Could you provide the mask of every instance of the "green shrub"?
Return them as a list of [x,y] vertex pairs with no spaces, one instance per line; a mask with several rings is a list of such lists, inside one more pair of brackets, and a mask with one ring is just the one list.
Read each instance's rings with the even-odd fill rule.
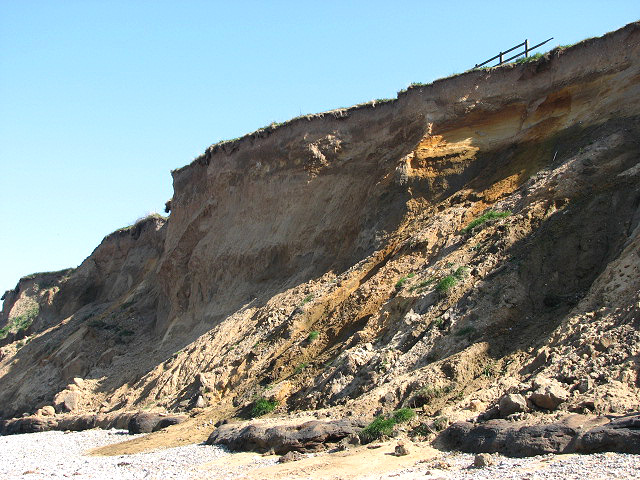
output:
[[369,443],[378,439],[384,436],[391,436],[393,433],[393,428],[397,422],[392,418],[386,418],[379,416],[360,432],[359,435],[363,443]]
[[311,342],[317,339],[319,335],[319,332],[317,331],[311,331],[308,335],[307,339],[308,339],[309,342]]
[[407,422],[411,420],[415,417],[415,413],[412,409],[408,408],[403,408],[393,412],[392,416],[396,423],[403,423]]
[[512,214],[510,210],[503,211],[499,211],[489,210],[483,214],[479,217],[470,222],[462,231],[466,233],[476,227],[485,223],[490,220],[502,218],[506,217]]
[[447,275],[439,281],[435,289],[441,293],[445,294],[449,293],[452,288],[457,284],[458,280],[454,275]]
[[308,294],[302,301],[300,305],[301,306],[303,306],[308,303],[314,298],[313,294]]
[[263,397],[261,397],[255,401],[251,409],[250,413],[252,418],[259,417],[267,414],[271,412],[275,409],[277,405],[277,401],[273,400],[269,400]]

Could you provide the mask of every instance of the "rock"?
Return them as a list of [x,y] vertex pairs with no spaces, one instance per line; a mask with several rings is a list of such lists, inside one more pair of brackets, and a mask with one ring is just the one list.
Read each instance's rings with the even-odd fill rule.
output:
[[359,435],[355,433],[348,435],[344,438],[338,443],[338,447],[340,450],[344,450],[361,445],[361,440]]
[[195,408],[205,408],[207,404],[205,400],[202,396],[203,395],[199,395],[196,400],[195,404]]
[[470,402],[469,407],[470,410],[476,412],[481,411],[485,408],[485,404],[479,400],[475,399]]
[[402,456],[410,454],[411,450],[407,441],[401,441],[403,440],[397,442],[397,444],[395,448],[395,455],[398,456]]
[[523,395],[519,394],[506,394],[501,397],[499,401],[499,410],[500,414],[503,418],[513,414],[526,411],[527,407],[526,400]]
[[61,412],[72,412],[77,411],[81,398],[81,394],[77,391],[63,390],[54,397],[54,406],[56,411]]
[[344,419],[325,422],[314,420],[299,424],[278,425],[270,427],[265,426],[259,422],[253,422],[248,425],[229,424],[221,426],[212,432],[206,443],[226,445],[231,451],[256,451],[262,453],[272,448],[276,454],[283,455],[293,450],[304,453],[321,451],[326,448],[327,443],[336,443],[348,436],[356,435],[367,423],[356,419]]
[[469,422],[457,422],[453,424],[439,435],[436,442],[445,448],[459,450],[469,453],[501,453],[508,456],[519,457],[525,457],[553,453],[565,453],[567,447],[577,434],[577,430],[562,424],[537,425],[514,427],[512,422],[504,420],[491,420],[481,424],[473,424]]
[[41,411],[42,416],[51,416],[55,415],[55,408],[52,406],[48,405],[46,406],[45,406],[40,409]]
[[46,418],[31,416],[29,417],[12,419],[0,421],[0,434],[5,435],[42,432],[52,430],[57,426],[57,422],[51,417]]
[[610,451],[622,453],[636,454],[640,454],[640,414],[635,414],[616,419],[605,425],[595,427],[582,434],[577,440],[575,449],[579,453],[597,453]]
[[476,468],[481,468],[492,465],[494,463],[491,455],[486,453],[479,453],[481,454],[476,454],[473,465]]
[[182,423],[187,417],[183,415],[173,416],[166,416],[155,413],[139,413],[132,416],[129,421],[128,426],[129,433],[132,434],[147,433],[154,432],[172,425]]
[[545,385],[539,385],[537,389],[532,393],[530,394],[529,399],[532,403],[541,408],[549,410],[555,410],[560,404],[568,399],[569,393],[557,382],[551,381]]
[[281,463],[286,463],[301,460],[305,458],[305,455],[296,451],[289,451],[284,455],[279,458],[278,462]]

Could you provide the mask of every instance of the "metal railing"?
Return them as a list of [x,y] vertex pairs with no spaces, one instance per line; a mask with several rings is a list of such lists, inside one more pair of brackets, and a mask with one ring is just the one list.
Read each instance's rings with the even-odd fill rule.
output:
[[[497,65],[503,64],[523,55],[528,58],[530,52],[535,49],[545,44],[554,38],[552,37],[532,47],[529,47],[529,43],[527,39],[522,43],[515,46],[505,51],[500,52],[499,54],[489,59],[484,62],[475,65],[475,68],[481,67],[494,60],[499,59],[499,63]],[[523,46],[525,50],[517,54],[506,59],[504,59],[504,55],[513,51]]]

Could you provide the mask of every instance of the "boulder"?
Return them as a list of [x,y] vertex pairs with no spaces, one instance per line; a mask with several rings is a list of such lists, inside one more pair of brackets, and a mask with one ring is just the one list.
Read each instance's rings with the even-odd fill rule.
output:
[[541,408],[548,410],[554,410],[563,402],[567,400],[569,396],[569,392],[562,387],[558,382],[550,381],[548,383],[539,385],[537,389],[529,395],[529,399],[532,403]]
[[262,453],[272,450],[279,455],[283,455],[291,451],[297,451],[303,453],[323,451],[328,443],[336,443],[348,436],[356,434],[365,426],[366,422],[354,419],[342,419],[344,420],[324,421],[313,420],[299,424],[279,425],[268,427],[259,423],[222,425],[212,432],[206,443],[211,444],[223,444],[233,451],[256,451]]
[[394,452],[396,456],[403,456],[407,455],[411,453],[411,450],[409,446],[409,442],[400,440],[397,444]]
[[501,397],[499,401],[499,412],[502,417],[506,417],[515,413],[524,412],[527,410],[527,404],[526,400],[523,395],[519,394],[506,394]]
[[635,414],[616,419],[605,425],[595,427],[582,434],[578,439],[576,443],[576,451],[580,453],[597,453],[610,451],[622,453],[636,454],[640,454],[640,414]]
[[440,434],[436,440],[436,445],[442,448],[472,453],[498,453],[514,457],[524,457],[550,453],[556,454],[614,452],[640,454],[640,413],[635,413],[609,421],[609,417],[598,417],[578,416],[581,420],[572,422],[572,417],[565,418],[563,422],[537,425],[518,425],[505,420],[492,420],[479,424],[467,422],[456,422]]
[[281,463],[287,463],[304,459],[305,457],[304,455],[296,451],[289,451],[289,452],[279,458],[278,462]]
[[45,406],[40,409],[42,417],[43,416],[51,416],[55,415],[55,408],[52,406],[48,405],[46,406]]
[[481,468],[492,465],[494,463],[491,455],[487,453],[479,453],[481,454],[476,454],[473,465],[476,468]]
[[65,412],[73,412],[78,410],[79,405],[81,398],[80,392],[76,391],[63,390],[57,394],[54,398],[54,406],[56,411],[64,413]]
[[577,434],[577,430],[562,424],[535,425],[518,427],[514,427],[512,422],[504,420],[490,420],[481,424],[475,424],[468,422],[456,422],[441,433],[437,439],[437,443],[447,449],[454,449],[469,453],[499,453],[514,457],[525,457],[553,453],[565,453],[567,447]]
[[168,416],[155,413],[139,413],[132,416],[129,421],[128,426],[129,433],[132,434],[147,433],[154,432],[172,425],[181,423],[188,418],[184,415],[172,416]]

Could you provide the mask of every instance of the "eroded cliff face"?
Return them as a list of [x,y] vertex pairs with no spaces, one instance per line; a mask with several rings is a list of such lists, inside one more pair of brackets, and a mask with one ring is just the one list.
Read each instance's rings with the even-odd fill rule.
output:
[[[4,296],[3,324],[39,305],[31,327],[7,338],[0,361],[0,409],[9,417],[53,403],[56,393],[74,391],[80,399],[78,411],[107,411],[141,408],[193,409],[199,396],[209,409],[235,413],[258,396],[272,396],[284,411],[325,407],[370,412],[405,404],[461,416],[472,400],[489,405],[505,391],[528,391],[533,378],[544,374],[564,383],[573,396],[565,402],[565,409],[610,411],[638,407],[638,332],[640,176],[640,25],[632,24],[617,32],[549,53],[536,62],[474,71],[401,92],[396,100],[304,117],[214,146],[189,165],[173,172],[174,192],[169,219],[152,218],[109,236],[77,270],[27,277]],[[488,209],[504,215],[468,230],[464,227]],[[425,399],[424,386],[440,393]]]

